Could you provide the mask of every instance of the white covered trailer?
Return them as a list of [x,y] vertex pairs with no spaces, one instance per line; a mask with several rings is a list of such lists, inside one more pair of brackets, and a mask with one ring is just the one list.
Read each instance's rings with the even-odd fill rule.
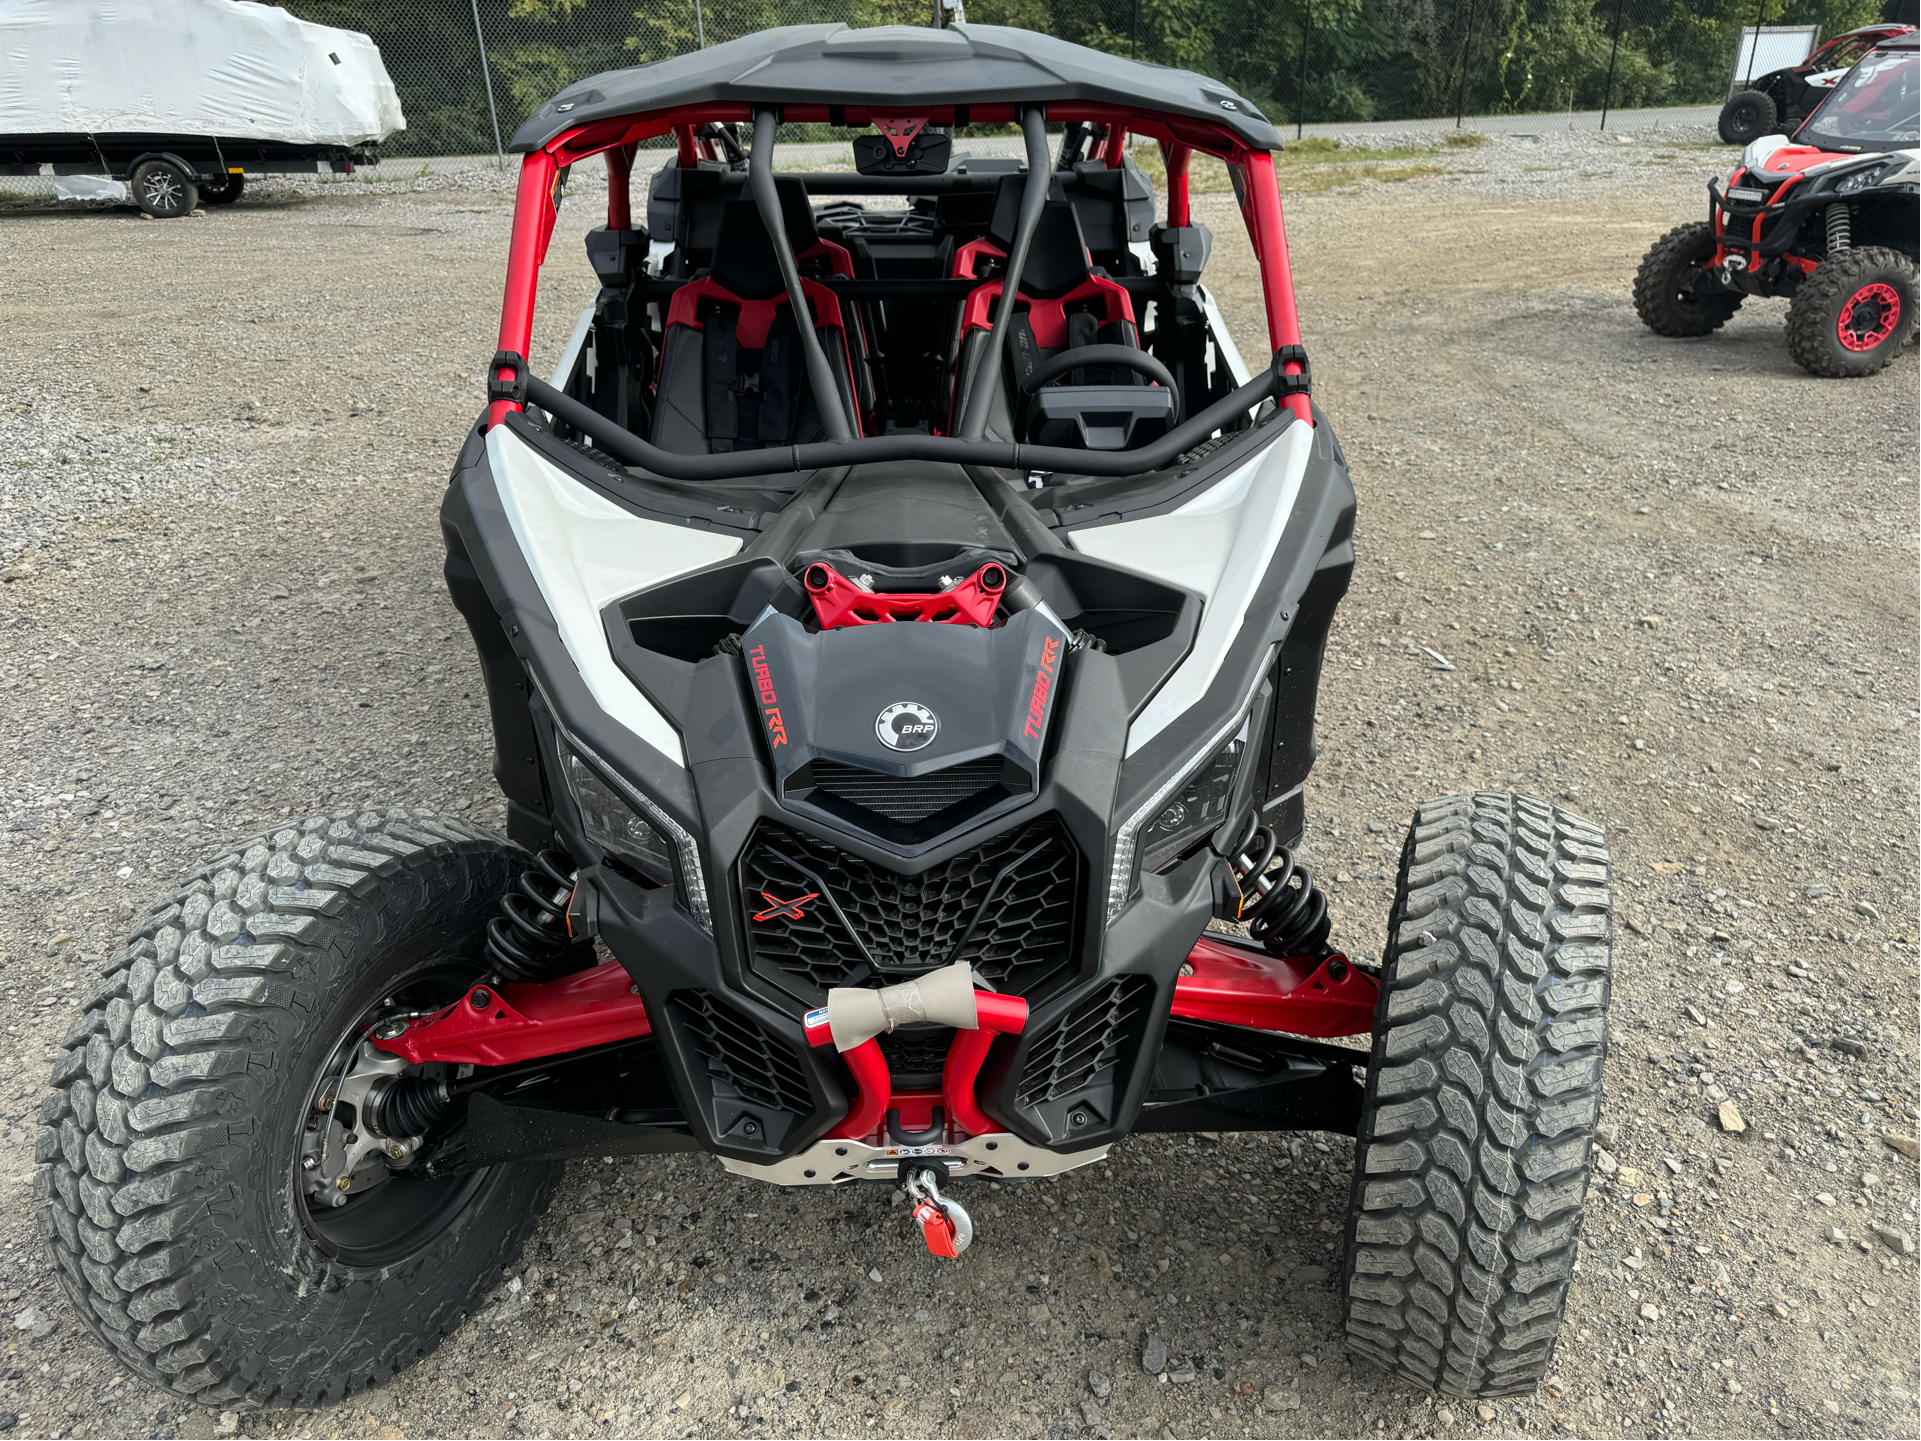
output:
[[148,213],[166,217],[188,214],[200,200],[222,204],[239,198],[246,173],[350,170],[376,161],[372,147],[406,125],[397,94],[374,42],[365,34],[301,21],[280,8],[244,0],[0,0],[0,174],[106,175],[130,183],[134,198]]

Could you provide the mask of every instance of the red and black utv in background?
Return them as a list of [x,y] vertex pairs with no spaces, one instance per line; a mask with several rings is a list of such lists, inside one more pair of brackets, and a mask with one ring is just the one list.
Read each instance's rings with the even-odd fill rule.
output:
[[[902,1242],[966,1263],[969,1183],[1035,1181],[1099,1163],[1134,1131],[1327,1129],[1357,1138],[1342,1283],[1351,1346],[1403,1377],[1462,1396],[1529,1392],[1548,1367],[1572,1278],[1599,1103],[1611,966],[1610,856],[1592,822],[1505,791],[1443,797],[1414,806],[1379,964],[1340,951],[1321,890],[1298,862],[1325,636],[1354,564],[1355,493],[1329,421],[1312,403],[1267,119],[1218,82],[1010,29],[962,24],[944,30],[813,25],[772,31],[570,87],[527,121],[498,350],[442,509],[448,587],[471,628],[486,679],[510,839],[434,815],[372,810],[291,824],[214,856],[134,930],[66,1038],[38,1149],[40,1221],[72,1303],[115,1355],[151,1381],[202,1401],[313,1404],[380,1382],[434,1347],[491,1288],[552,1196],[564,1158],[705,1150],[733,1173],[783,1187],[901,1186],[914,1201]],[[586,245],[601,287],[548,383],[527,364],[538,278],[570,167],[605,163],[609,211]],[[1224,163],[1261,272],[1261,363],[1244,364],[1204,280],[1212,236],[1188,203],[1195,155]],[[776,170],[779,123],[832,127],[851,141],[852,170]],[[1019,126],[1024,162],[956,153],[976,124]],[[660,136],[677,146],[636,216],[635,147]],[[1167,179],[1160,199],[1129,155],[1130,134],[1158,144]]]
[[1753,141],[1723,188],[1709,181],[1710,219],[1676,227],[1650,248],[1634,280],[1634,305],[1645,325],[1665,337],[1699,337],[1721,328],[1748,296],[1789,299],[1786,344],[1794,361],[1815,376],[1849,379],[1882,371],[1914,334],[1921,216],[1921,37],[1910,31],[1877,47],[1856,65],[1791,140],[1778,134]]
[[1857,62],[1878,43],[1914,32],[1914,26],[1884,22],[1848,31],[1822,42],[1803,62],[1750,78],[1724,105],[1717,124],[1721,140],[1743,146],[1765,135],[1793,132]]

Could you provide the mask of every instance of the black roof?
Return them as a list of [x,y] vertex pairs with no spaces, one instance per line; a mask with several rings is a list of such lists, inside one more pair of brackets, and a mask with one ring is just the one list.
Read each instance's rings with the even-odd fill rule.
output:
[[710,103],[873,105],[911,108],[1039,102],[1077,101],[1201,118],[1222,124],[1255,150],[1279,149],[1279,134],[1252,103],[1217,81],[1186,71],[1122,58],[1039,33],[1007,27],[963,24],[943,29],[891,26],[854,29],[841,23],[773,28],[681,56],[593,76],[573,84],[538,109],[514,134],[510,149],[534,151],[566,130],[595,120]]

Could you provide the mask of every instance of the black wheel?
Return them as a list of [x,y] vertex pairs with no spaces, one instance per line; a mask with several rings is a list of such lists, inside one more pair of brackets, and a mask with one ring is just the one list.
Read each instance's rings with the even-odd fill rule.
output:
[[1716,248],[1715,234],[1708,222],[1695,222],[1673,229],[1656,241],[1644,257],[1633,284],[1633,302],[1638,315],[1657,334],[1677,338],[1703,336],[1721,328],[1741,305],[1742,293],[1725,289],[1705,268]]
[[180,218],[189,215],[199,204],[198,190],[193,176],[182,167],[169,160],[153,159],[141,163],[134,171],[131,180],[131,191],[135,201],[144,213],[158,219]]
[[1418,811],[1404,850],[1383,966],[1346,1233],[1345,1324],[1350,1347],[1402,1377],[1449,1394],[1485,1398],[1531,1391],[1548,1369],[1572,1277],[1601,1093],[1611,949],[1608,851],[1596,826],[1544,802],[1500,792],[1432,800]]
[[1809,373],[1826,378],[1860,378],[1883,370],[1913,335],[1916,322],[1916,264],[1899,252],[1878,246],[1843,251],[1822,262],[1797,290],[1790,303],[1786,327],[1789,355]]
[[1777,108],[1771,96],[1759,90],[1745,90],[1736,94],[1724,105],[1719,118],[1719,136],[1725,143],[1744,146],[1758,137],[1778,133],[1780,128]]
[[231,205],[241,200],[245,187],[245,174],[229,171],[224,181],[216,186],[202,183],[198,189],[201,202],[208,205]]
[[39,1221],[63,1285],[84,1322],[138,1375],[199,1402],[318,1406],[383,1382],[433,1349],[491,1287],[547,1205],[561,1167],[540,1163],[434,1175],[432,1161],[459,1143],[459,1104],[414,1127],[390,1125],[399,1063],[363,1041],[384,1018],[442,1006],[482,972],[485,927],[527,856],[500,839],[469,825],[394,811],[312,819],[239,846],[193,876],[143,923],[91,992],[55,1069],[36,1150]]

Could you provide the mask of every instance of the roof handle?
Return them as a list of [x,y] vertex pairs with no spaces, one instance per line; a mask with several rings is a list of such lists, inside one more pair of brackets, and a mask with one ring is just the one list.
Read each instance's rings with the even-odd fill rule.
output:
[[771,168],[777,115],[773,108],[760,108],[755,112],[753,148],[749,158],[748,184],[777,258],[803,348],[810,385],[824,427],[831,441],[847,441],[854,438],[848,421],[847,408],[813,324],[785,224]]
[[1053,168],[1045,130],[1045,109],[1032,105],[1020,112],[1027,159],[1027,179],[1023,192],[1017,230],[1004,273],[1001,294],[986,341],[985,353],[971,382],[958,438],[978,441],[984,432],[992,394],[1000,382],[1007,321],[1011,318],[1029,249],[1050,192]]

